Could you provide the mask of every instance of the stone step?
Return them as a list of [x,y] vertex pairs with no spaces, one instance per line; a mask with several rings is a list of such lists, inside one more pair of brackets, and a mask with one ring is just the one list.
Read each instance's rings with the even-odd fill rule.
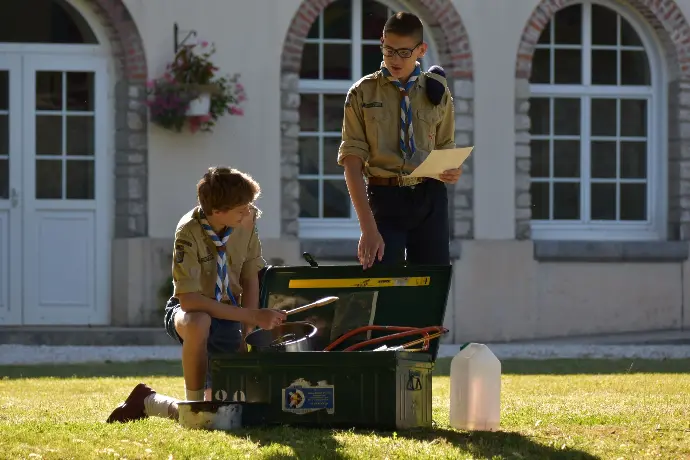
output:
[[150,328],[104,327],[30,327],[19,326],[15,327],[0,327],[0,344],[60,346],[155,346],[175,345],[178,343],[170,338],[162,327]]

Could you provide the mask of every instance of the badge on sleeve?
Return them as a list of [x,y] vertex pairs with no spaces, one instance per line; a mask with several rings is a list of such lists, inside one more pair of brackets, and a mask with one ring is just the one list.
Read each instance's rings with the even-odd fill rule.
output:
[[179,264],[180,264],[183,262],[184,258],[184,250],[183,250],[176,248],[175,253],[175,262]]

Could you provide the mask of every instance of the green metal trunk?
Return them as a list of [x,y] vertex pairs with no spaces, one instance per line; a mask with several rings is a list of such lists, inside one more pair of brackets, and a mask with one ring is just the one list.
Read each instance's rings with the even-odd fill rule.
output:
[[[244,425],[267,424],[351,428],[400,429],[432,427],[432,394],[431,375],[440,339],[433,340],[427,352],[394,351],[371,351],[383,343],[368,346],[359,351],[342,351],[347,347],[367,339],[390,335],[376,331],[354,337],[344,342],[333,351],[248,353],[216,356],[210,360],[214,400],[247,401],[242,417]],[[387,267],[377,266],[363,272],[360,266],[320,266],[316,267],[272,267],[266,272],[261,297],[261,307],[288,309],[305,304],[327,295],[336,295],[341,299],[330,305],[290,316],[289,321],[310,321],[320,329],[313,343],[319,351],[347,331],[366,325],[409,326],[413,327],[442,326],[448,295],[452,271],[450,266]],[[411,336],[385,343],[388,347],[403,344],[422,336]]]

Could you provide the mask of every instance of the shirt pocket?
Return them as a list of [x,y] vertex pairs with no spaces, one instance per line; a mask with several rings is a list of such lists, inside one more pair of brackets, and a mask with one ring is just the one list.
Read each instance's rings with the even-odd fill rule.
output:
[[369,145],[371,155],[375,155],[386,149],[386,144],[390,142],[387,138],[386,134],[390,131],[390,123],[392,118],[389,112],[382,108],[363,108],[363,115],[367,141]]
[[416,113],[417,114],[418,126],[415,126],[415,141],[417,148],[426,151],[427,153],[432,151],[436,145],[436,136],[437,128],[441,121],[441,114],[437,109],[433,108],[431,109],[418,109]]

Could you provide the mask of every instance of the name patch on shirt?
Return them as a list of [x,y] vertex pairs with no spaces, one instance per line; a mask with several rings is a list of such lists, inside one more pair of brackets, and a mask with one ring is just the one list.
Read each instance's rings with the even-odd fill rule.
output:
[[374,101],[376,102],[364,103],[362,104],[363,108],[366,108],[383,107],[383,103],[378,101]]

